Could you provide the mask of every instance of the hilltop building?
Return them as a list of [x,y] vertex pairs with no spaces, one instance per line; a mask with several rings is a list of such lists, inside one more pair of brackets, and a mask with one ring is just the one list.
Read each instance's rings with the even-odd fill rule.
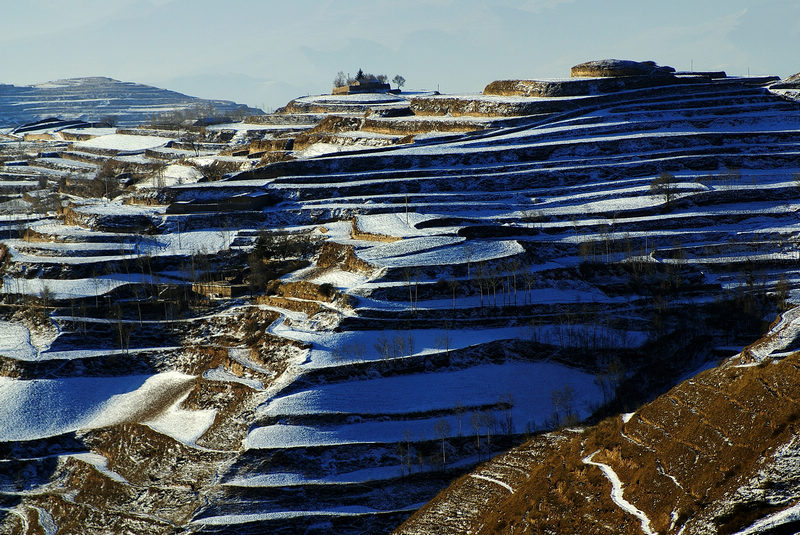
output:
[[370,93],[376,93],[389,92],[391,89],[390,84],[381,82],[375,77],[357,79],[350,84],[336,87],[333,88],[332,94],[336,95],[347,94]]

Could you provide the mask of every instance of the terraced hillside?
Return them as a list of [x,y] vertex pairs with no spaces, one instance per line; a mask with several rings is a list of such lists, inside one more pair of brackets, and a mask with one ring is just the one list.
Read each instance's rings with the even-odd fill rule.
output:
[[80,119],[96,123],[112,116],[120,126],[135,126],[148,122],[153,115],[200,106],[211,106],[221,115],[233,113],[241,107],[246,115],[260,111],[242,106],[230,101],[201,99],[150,86],[100,77],[59,80],[30,86],[18,86],[0,83],[0,127],[17,126],[53,117],[68,119]]
[[786,312],[765,337],[719,366],[689,379],[635,412],[616,416],[587,429],[570,429],[539,436],[459,479],[396,531],[403,534],[450,533],[492,533],[571,532],[579,518],[582,533],[794,533],[798,530],[800,490],[797,481],[797,348],[799,335],[798,307]]
[[[388,532],[468,469],[535,434],[539,439],[521,447],[535,458],[573,441],[569,433],[543,434],[555,428],[636,408],[757,339],[788,302],[797,283],[796,212],[800,117],[798,103],[765,87],[774,79],[721,78],[695,74],[665,74],[635,88],[559,97],[514,95],[414,95],[353,110],[349,97],[306,98],[255,124],[223,126],[197,134],[122,130],[82,142],[54,141],[44,151],[16,142],[7,145],[3,271],[4,315],[0,351],[3,464],[4,531],[203,533]],[[514,460],[473,473],[469,480],[507,490],[504,473],[527,469]],[[587,462],[611,462],[601,453]]]

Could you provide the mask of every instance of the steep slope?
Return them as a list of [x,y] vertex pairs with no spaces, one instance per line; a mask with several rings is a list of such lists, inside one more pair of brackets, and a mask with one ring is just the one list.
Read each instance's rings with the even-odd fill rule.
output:
[[800,480],[798,476],[796,427],[800,421],[800,399],[797,389],[800,354],[792,350],[800,341],[799,308],[786,313],[766,337],[720,366],[685,381],[634,413],[608,419],[591,428],[562,431],[537,437],[458,480],[396,531],[403,534],[450,533],[570,533],[580,521],[582,533],[794,533],[800,525]]
[[65,119],[80,119],[95,123],[113,115],[120,126],[134,126],[145,123],[154,115],[199,106],[212,106],[221,116],[242,109],[247,113],[259,112],[230,101],[198,99],[175,92],[141,84],[126,82],[100,77],[59,80],[30,86],[20,86],[0,84],[0,126],[15,126],[53,117]]

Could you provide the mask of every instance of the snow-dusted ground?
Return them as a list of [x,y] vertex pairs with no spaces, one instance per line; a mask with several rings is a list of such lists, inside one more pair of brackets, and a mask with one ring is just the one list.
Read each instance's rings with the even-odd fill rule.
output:
[[401,237],[422,236],[441,233],[443,229],[430,230],[418,229],[415,225],[437,218],[432,214],[426,214],[413,211],[405,213],[371,214],[357,216],[357,225],[360,230],[367,233],[379,234],[396,237]]
[[0,321],[0,333],[3,333],[0,337],[0,355],[14,359],[21,360],[36,360],[38,352],[31,342],[31,335],[29,329],[21,324],[4,321]]
[[[599,392],[590,374],[555,363],[545,362],[528,363],[522,362],[510,362],[505,364],[474,366],[464,370],[432,372],[421,375],[396,376],[319,386],[312,389],[272,399],[257,413],[270,416],[320,414],[325,413],[376,414],[405,414],[411,409],[415,412],[447,410],[460,404],[464,406],[494,405],[502,396],[513,398],[517,417],[536,416],[539,422],[552,414],[551,394],[554,389],[567,384],[579,394],[575,402],[577,411],[585,415],[590,404],[597,401]],[[409,407],[409,397],[413,398],[413,405]]]
[[179,407],[187,398],[190,392],[187,390],[186,394],[176,400],[164,411],[154,418],[143,422],[148,426],[157,431],[187,445],[194,445],[195,441],[214,423],[217,411],[212,409],[202,410],[186,410]]
[[[137,419],[142,415],[160,413],[169,407],[163,404],[172,403],[176,391],[186,391],[195,378],[176,372],[165,372],[160,374],[113,377],[75,377],[55,379],[17,380],[0,376],[0,419],[4,424],[0,429],[0,441],[30,440],[62,434],[81,429],[97,428]],[[203,426],[210,425],[208,413],[189,419],[172,416],[177,412],[173,407],[166,415],[153,421],[158,428],[167,429],[171,425],[170,432],[182,438],[193,438]]]
[[68,456],[92,465],[100,472],[114,481],[128,485],[130,484],[124,477],[108,468],[108,459],[101,455],[94,453],[81,453],[79,454],[73,454]]
[[[369,258],[370,262],[382,267],[390,267],[395,268],[402,267],[435,266],[462,264],[470,262],[480,262],[509,257],[524,252],[524,248],[516,241],[512,240],[492,241],[476,245],[471,249],[457,245],[448,245],[443,240],[440,245],[432,237],[411,245],[419,248],[419,252],[406,254],[401,253],[390,257],[383,256],[387,251],[392,252],[392,246],[379,250],[377,254]],[[396,250],[402,248],[398,244]],[[369,251],[374,251],[374,247]]]
[[154,176],[146,181],[137,184],[137,188],[169,187],[181,184],[190,184],[195,183],[204,176],[202,172],[196,168],[191,166],[179,164],[171,164],[166,167],[160,175]]
[[519,338],[528,333],[521,327],[438,329],[413,329],[398,331],[356,331],[338,332],[302,330],[293,326],[288,327],[282,322],[273,326],[272,333],[291,339],[311,343],[312,347],[308,355],[306,367],[321,367],[339,364],[335,352],[347,347],[358,347],[364,349],[358,352],[357,358],[365,360],[378,360],[383,357],[375,347],[380,338],[392,343],[397,339],[402,339],[406,349],[411,339],[411,354],[422,354],[449,349],[453,350],[497,340]]
[[172,139],[163,137],[120,134],[114,133],[100,136],[84,141],[80,141],[73,144],[77,148],[82,148],[105,149],[121,151],[142,151],[166,145]]
[[113,278],[102,278],[98,277],[78,279],[22,279],[8,276],[3,279],[3,284],[0,288],[0,293],[40,297],[46,289],[54,299],[74,299],[84,297],[92,297],[104,295],[119,287],[141,279],[142,277],[121,275]]
[[[247,448],[296,447],[379,441],[400,442],[409,431],[414,437],[425,436],[435,438],[435,424],[443,418],[448,422],[451,436],[459,435],[458,416],[452,413],[448,416],[407,419],[402,417],[405,413],[448,410],[461,404],[469,415],[470,407],[495,404],[509,399],[513,405],[510,414],[516,429],[541,427],[553,415],[552,392],[568,385],[574,393],[573,412],[582,418],[591,413],[591,407],[603,398],[592,375],[554,363],[532,363],[512,362],[500,365],[479,365],[465,370],[434,372],[421,375],[391,377],[322,386],[287,396],[275,398],[259,410],[262,415],[275,417],[332,413],[355,415],[355,423],[329,427],[314,427],[278,424],[254,429],[247,438]],[[393,420],[359,422],[359,415],[372,415],[393,414],[399,415]],[[463,416],[461,424],[462,434],[469,434],[469,416]],[[504,411],[497,410],[496,418],[505,418]]]

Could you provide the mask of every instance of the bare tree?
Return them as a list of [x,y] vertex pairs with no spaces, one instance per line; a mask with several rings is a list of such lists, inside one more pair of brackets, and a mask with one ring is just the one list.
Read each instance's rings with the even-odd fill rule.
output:
[[473,430],[475,434],[476,443],[476,447],[480,456],[480,431],[482,420],[480,413],[473,411],[470,416],[470,423]]
[[514,403],[513,402],[513,394],[509,391],[508,393],[500,396],[500,404],[503,408],[503,415],[504,419],[501,423],[501,426],[505,434],[509,435],[513,434],[513,415],[512,411]]
[[459,281],[454,279],[447,280],[447,284],[450,288],[452,292],[452,303],[454,312],[456,308],[456,290],[459,289],[460,285]]
[[345,75],[344,71],[339,71],[333,81],[333,87],[339,87],[343,86],[348,85],[349,75]]
[[443,334],[437,335],[435,341],[436,345],[439,350],[443,350],[447,353],[449,353],[449,349],[451,341],[451,339],[448,331],[446,327]]
[[446,439],[450,433],[450,425],[448,421],[442,418],[437,421],[435,425],[435,431],[436,435],[441,441],[441,453],[442,465],[446,467],[446,451],[445,447],[446,443]]
[[514,306],[517,306],[517,274],[521,267],[521,263],[517,259],[513,259],[508,262],[508,268],[510,269],[512,286],[514,298]]
[[457,418],[458,424],[458,436],[461,437],[462,435],[462,423],[463,415],[465,408],[459,400],[456,405],[454,409]]
[[392,80],[393,83],[397,86],[398,90],[404,86],[406,82],[406,80],[402,75],[398,74],[396,74]]
[[391,356],[396,359],[404,357],[406,353],[406,339],[403,335],[399,334],[393,337],[391,345]]
[[491,411],[487,409],[482,414],[482,421],[486,429],[487,449],[491,447],[491,435],[494,428],[497,422],[495,414]]
[[530,269],[530,267],[525,267],[522,276],[527,291],[526,298],[526,302],[530,302],[530,304],[533,304],[532,293],[532,289],[534,285],[537,281],[537,277]]
[[568,425],[576,422],[577,416],[574,411],[575,391],[569,384],[565,384],[561,389],[553,389],[551,392],[551,399],[555,413],[555,425],[559,425],[563,424]]
[[413,460],[411,443],[412,433],[409,428],[405,428],[403,432],[403,440],[397,444],[397,451],[400,458],[401,466],[401,476],[410,475],[412,471]]
[[388,338],[383,334],[377,337],[374,347],[380,356],[383,360],[388,360],[390,353],[390,343]]
[[668,172],[663,172],[654,178],[650,185],[650,192],[652,196],[663,198],[666,207],[670,207],[675,196],[677,187],[676,186],[677,182],[675,176]]

